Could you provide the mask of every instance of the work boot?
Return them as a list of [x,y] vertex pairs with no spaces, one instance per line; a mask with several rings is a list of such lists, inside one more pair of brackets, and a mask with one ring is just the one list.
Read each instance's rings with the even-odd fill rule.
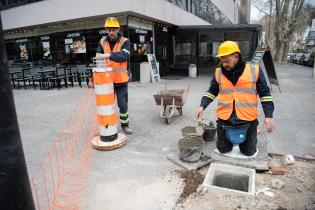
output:
[[132,129],[127,126],[123,127],[122,128],[125,134],[129,134],[128,135],[133,133]]

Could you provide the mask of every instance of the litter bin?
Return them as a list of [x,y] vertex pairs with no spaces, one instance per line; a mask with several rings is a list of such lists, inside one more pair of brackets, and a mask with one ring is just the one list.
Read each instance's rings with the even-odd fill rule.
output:
[[148,62],[144,62],[140,63],[140,83],[150,83],[151,81],[151,77],[150,66]]
[[197,75],[197,68],[195,64],[190,64],[189,67],[189,77],[196,77]]

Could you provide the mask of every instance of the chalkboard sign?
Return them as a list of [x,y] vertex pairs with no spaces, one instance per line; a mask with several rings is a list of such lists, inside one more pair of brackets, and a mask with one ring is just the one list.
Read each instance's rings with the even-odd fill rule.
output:
[[253,63],[259,63],[262,58],[264,54],[264,51],[257,50],[256,52],[255,50],[255,53],[251,61]]
[[277,78],[277,76],[274,65],[270,50],[261,49],[257,49],[254,54],[253,59],[252,57],[251,63],[262,64],[264,64],[259,66],[263,67],[262,70],[264,71],[265,77],[266,75],[268,79],[270,84],[276,85],[280,88],[279,89],[281,93],[279,82]]
[[147,54],[149,64],[150,64],[151,71],[151,75],[154,76],[159,76],[159,68],[157,64],[155,55],[153,54]]

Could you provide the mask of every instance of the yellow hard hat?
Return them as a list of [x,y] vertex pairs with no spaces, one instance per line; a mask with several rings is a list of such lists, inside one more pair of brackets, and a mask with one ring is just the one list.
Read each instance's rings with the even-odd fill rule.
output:
[[226,41],[224,42],[220,45],[218,49],[218,53],[216,57],[220,57],[232,54],[232,53],[236,53],[236,52],[240,53],[240,51],[239,47],[237,43],[232,41]]
[[106,28],[119,28],[120,26],[118,19],[114,17],[110,17],[106,18],[104,26]]

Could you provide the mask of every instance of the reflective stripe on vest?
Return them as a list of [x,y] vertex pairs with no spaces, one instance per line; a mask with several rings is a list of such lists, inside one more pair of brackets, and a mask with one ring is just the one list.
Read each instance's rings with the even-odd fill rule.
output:
[[[123,83],[128,82],[129,79],[127,70],[128,62],[117,62],[110,60],[109,60],[107,64],[108,66],[112,67],[113,77],[113,82],[116,83]],[[113,49],[111,51],[109,42],[107,42],[103,37],[100,41],[100,43],[103,49],[104,53],[119,52],[121,51],[121,47],[127,39],[123,37],[118,41],[120,42],[116,42]]]
[[235,86],[222,74],[221,68],[217,68],[215,72],[215,76],[219,86],[218,104],[217,115],[218,119],[228,120],[233,112],[233,104],[235,104],[235,108],[237,117],[242,120],[251,121],[257,119],[258,115],[258,108],[257,110],[258,102],[256,87],[256,84],[258,76],[259,70],[259,66],[252,64],[246,64],[245,68],[242,74],[239,78]]

